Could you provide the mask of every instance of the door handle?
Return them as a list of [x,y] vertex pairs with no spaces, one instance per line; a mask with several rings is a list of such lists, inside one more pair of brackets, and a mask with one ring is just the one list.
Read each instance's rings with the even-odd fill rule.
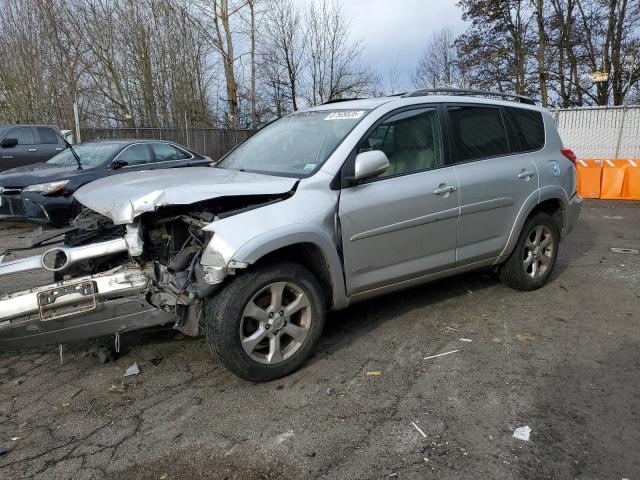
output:
[[536,174],[535,173],[534,171],[524,171],[519,174],[518,173],[518,178],[522,179],[532,177]]
[[14,157],[11,155],[3,155],[2,158],[5,159],[9,159]]
[[434,190],[433,193],[438,195],[453,192],[457,190],[457,188],[454,184],[449,186],[441,187]]
[[54,151],[60,151],[64,150],[60,147],[58,147],[54,149],[56,150]]
[[37,149],[35,148],[30,148],[29,147],[28,152],[37,152]]

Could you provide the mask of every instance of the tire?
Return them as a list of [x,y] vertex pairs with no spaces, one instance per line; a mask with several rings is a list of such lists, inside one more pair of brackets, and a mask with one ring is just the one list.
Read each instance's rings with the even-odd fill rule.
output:
[[297,263],[284,261],[270,264],[240,274],[207,302],[205,317],[205,334],[213,355],[228,369],[241,378],[255,382],[266,382],[288,375],[297,370],[307,361],[323,331],[325,319],[325,301],[321,285],[310,271]]
[[[525,223],[515,248],[507,260],[500,268],[499,277],[503,283],[514,289],[529,291],[537,289],[545,285],[550,277],[556,262],[560,237],[557,225],[549,215],[543,212],[539,212],[530,217]],[[541,231],[540,238],[537,233]]]

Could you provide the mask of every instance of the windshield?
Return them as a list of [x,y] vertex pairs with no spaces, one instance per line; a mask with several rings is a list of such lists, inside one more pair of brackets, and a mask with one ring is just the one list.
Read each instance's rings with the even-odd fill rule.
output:
[[[81,144],[73,147],[75,151],[80,159],[83,168],[90,168],[102,165],[109,161],[115,153],[123,147],[123,143],[98,143],[94,144]],[[67,166],[76,166],[77,162],[69,148],[49,159],[46,163]]]
[[282,118],[266,126],[226,156],[215,166],[222,168],[285,176],[301,178],[313,174],[329,157],[346,136],[365,115],[365,110],[327,110],[295,113]]

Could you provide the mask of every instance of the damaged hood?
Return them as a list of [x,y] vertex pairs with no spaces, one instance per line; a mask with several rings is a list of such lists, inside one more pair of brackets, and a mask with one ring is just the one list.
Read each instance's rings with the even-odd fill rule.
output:
[[249,195],[271,195],[285,193],[293,189],[298,179],[281,177],[207,167],[192,167],[178,169],[139,171],[104,178],[83,186],[75,192],[74,196],[83,205],[92,210],[108,217],[116,224],[127,224],[143,213],[153,211],[162,206],[177,205],[186,205],[222,197]]

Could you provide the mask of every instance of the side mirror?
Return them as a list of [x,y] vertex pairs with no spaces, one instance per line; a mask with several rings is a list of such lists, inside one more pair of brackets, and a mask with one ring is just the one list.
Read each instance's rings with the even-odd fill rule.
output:
[[115,160],[110,164],[110,168],[114,170],[119,169],[128,165],[128,162],[127,162],[123,160]]
[[15,138],[4,138],[0,144],[1,147],[5,148],[9,148],[14,147],[18,145],[18,140]]
[[359,181],[374,177],[384,172],[390,165],[389,161],[385,153],[380,150],[373,150],[358,154],[355,159],[354,178],[355,181]]

